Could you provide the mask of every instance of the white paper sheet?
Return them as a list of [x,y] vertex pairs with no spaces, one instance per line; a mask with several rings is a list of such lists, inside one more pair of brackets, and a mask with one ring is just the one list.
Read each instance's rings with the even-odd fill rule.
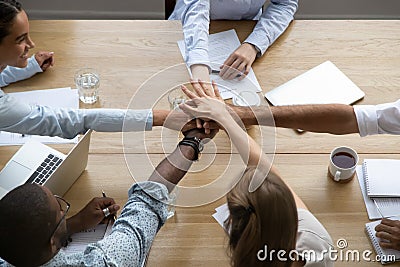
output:
[[227,203],[224,204],[216,208],[216,213],[215,213],[212,215],[217,222],[219,223],[222,228],[226,231],[224,224],[224,223],[228,218],[230,213],[228,208]]
[[[68,87],[66,88],[60,88],[44,90],[39,90],[23,92],[11,93],[9,94],[20,101],[33,105],[37,104],[51,107],[70,108],[79,108],[79,98],[78,93],[76,89],[72,90]],[[43,143],[50,144],[73,143],[77,143],[79,138],[69,139],[65,139],[58,137],[54,137],[31,135],[24,135],[2,131],[0,131],[0,146],[11,145],[21,145],[30,140],[34,140]]]
[[65,253],[68,254],[76,253],[84,251],[87,245],[99,241],[105,237],[106,236],[110,234],[112,227],[113,224],[110,219],[109,223],[105,224],[100,224],[95,227],[95,228],[84,231],[74,234],[71,236],[72,242],[69,243],[67,247],[63,248],[62,248]]
[[[358,165],[356,169],[357,176],[358,180],[366,207],[369,219],[371,220],[376,219],[381,219],[381,216],[378,211],[374,203],[373,199],[369,198],[366,191],[365,181],[363,176],[362,165]],[[400,214],[400,198],[374,198],[382,213],[386,217],[395,216]]]
[[[233,51],[241,45],[238,37],[234,29],[226,31],[209,35],[209,57],[212,69],[216,70],[220,70],[220,67]],[[252,68],[246,78],[241,81],[237,79],[229,80],[224,80],[217,74],[211,74],[210,79],[215,81],[219,88],[221,95],[224,99],[228,99],[233,97],[234,93],[231,92],[233,91],[237,92],[241,90],[250,90],[256,92],[260,92],[261,88],[255,75]],[[178,44],[180,51],[185,60],[185,45],[184,40],[179,40]]]

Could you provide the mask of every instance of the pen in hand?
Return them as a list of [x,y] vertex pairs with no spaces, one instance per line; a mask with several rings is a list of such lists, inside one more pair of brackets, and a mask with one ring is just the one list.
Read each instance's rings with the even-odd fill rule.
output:
[[[107,197],[104,191],[102,189],[102,195],[103,197]],[[116,216],[115,213],[112,217],[113,220],[116,221]]]

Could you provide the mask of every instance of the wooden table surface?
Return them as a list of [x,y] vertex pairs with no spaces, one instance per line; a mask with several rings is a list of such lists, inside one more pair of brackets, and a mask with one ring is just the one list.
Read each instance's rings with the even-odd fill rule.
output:
[[[31,21],[31,35],[36,45],[35,51],[46,50],[55,52],[56,64],[53,68],[28,80],[3,88],[4,92],[10,92],[74,86],[73,79],[74,72],[81,67],[96,67],[101,75],[100,101],[92,106],[80,106],[84,108],[151,108],[169,108],[164,98],[159,97],[169,89],[187,81],[189,77],[176,43],[183,37],[179,21],[71,21]],[[366,96],[358,104],[375,104],[396,101],[399,97],[400,73],[400,21],[309,21],[295,21],[265,55],[254,63],[253,68],[264,93],[327,60],[331,61],[365,92]],[[398,136],[377,136],[361,138],[357,135],[337,136],[322,134],[305,133],[300,135],[289,129],[272,129],[268,127],[253,127],[249,133],[267,149],[276,144],[274,161],[283,178],[288,182],[328,230],[335,244],[337,240],[343,238],[347,240],[349,250],[373,250],[363,229],[368,220],[358,183],[356,179],[347,184],[337,184],[327,178],[327,169],[330,151],[336,146],[347,145],[357,150],[361,161],[365,158],[400,158]],[[145,179],[152,170],[140,167],[147,156],[155,166],[176,144],[180,134],[168,132],[161,137],[161,127],[136,138],[122,138],[122,133],[93,133],[87,169],[65,196],[72,204],[71,215],[82,208],[91,197],[99,196],[103,189],[120,204],[126,203],[128,189],[134,181],[127,167],[123,151],[138,159],[136,174]],[[157,236],[152,247],[147,266],[229,266],[226,247],[227,238],[223,230],[211,216],[215,208],[224,203],[224,198],[203,206],[194,208],[177,208],[175,216],[166,223]],[[188,174],[182,182],[186,186],[205,185],[226,168],[230,155],[231,145],[225,134],[219,134],[215,140],[218,151],[214,165],[201,172]],[[211,22],[211,33],[230,29],[234,26],[241,41],[251,32],[254,22]],[[4,165],[19,147],[0,147],[0,168]],[[336,266],[381,266],[376,262],[355,262],[337,261]],[[265,132],[276,137],[271,142],[260,137]],[[55,145],[60,151],[67,152],[71,145]],[[140,146],[144,138],[146,142],[145,150]],[[264,99],[262,105],[268,105]]]

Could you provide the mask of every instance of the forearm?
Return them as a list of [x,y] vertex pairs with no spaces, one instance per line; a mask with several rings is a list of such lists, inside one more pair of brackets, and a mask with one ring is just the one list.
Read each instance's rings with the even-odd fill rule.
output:
[[177,147],[170,155],[163,160],[161,162],[156,168],[148,180],[151,181],[158,182],[164,184],[167,188],[170,193],[173,190],[176,184],[182,179],[189,169],[195,157],[195,152],[193,148],[189,146],[182,146]]
[[24,68],[20,68],[8,66],[0,73],[0,87],[3,87],[8,85],[11,83],[26,79],[31,77],[37,73],[42,72],[42,70],[36,60],[34,56],[32,56],[32,57],[28,59],[28,65]]
[[307,131],[314,132],[337,134],[359,133],[356,117],[352,106],[341,104],[322,104],[320,105],[297,105],[289,106],[255,107],[248,108],[246,107],[234,107],[233,109],[241,118],[245,125],[254,125],[273,126],[285,128],[300,129]]
[[209,69],[207,65],[199,64],[195,64],[190,67],[192,75],[192,79],[196,81],[199,80],[206,82],[210,82],[210,78]]

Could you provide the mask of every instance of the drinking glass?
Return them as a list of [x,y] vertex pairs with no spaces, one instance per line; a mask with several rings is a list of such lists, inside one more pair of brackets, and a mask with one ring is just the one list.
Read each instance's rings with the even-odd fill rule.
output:
[[77,71],[74,78],[76,87],[77,87],[79,95],[79,98],[83,103],[88,104],[92,104],[96,102],[98,97],[98,92],[100,84],[100,77],[98,73],[95,69],[89,68],[85,68]]

